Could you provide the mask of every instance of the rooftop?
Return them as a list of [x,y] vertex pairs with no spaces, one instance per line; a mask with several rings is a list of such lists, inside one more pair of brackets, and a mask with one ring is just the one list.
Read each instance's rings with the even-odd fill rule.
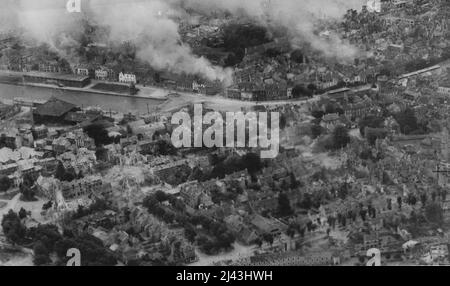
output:
[[51,73],[41,72],[37,72],[33,71],[25,74],[24,73],[24,77],[36,77],[52,79],[61,80],[79,81],[83,81],[90,78],[87,76],[78,75],[70,74]]
[[438,65],[436,65],[434,66],[419,70],[409,73],[401,75],[399,78],[400,79],[406,78],[417,75],[427,72],[433,71],[442,68]]
[[49,116],[60,117],[76,108],[77,106],[71,103],[66,102],[56,98],[57,97],[52,97],[45,103],[37,107],[35,113],[42,116]]

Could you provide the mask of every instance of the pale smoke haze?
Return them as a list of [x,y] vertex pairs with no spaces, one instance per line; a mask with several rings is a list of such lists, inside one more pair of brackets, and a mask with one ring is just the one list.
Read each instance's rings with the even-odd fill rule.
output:
[[339,59],[350,60],[357,56],[359,51],[348,43],[344,41],[334,34],[330,34],[329,39],[324,39],[318,36],[314,33],[314,29],[317,22],[324,18],[329,19],[341,19],[348,9],[354,9],[359,10],[365,2],[361,0],[252,0],[248,1],[234,0],[223,1],[219,0],[169,0],[178,3],[183,3],[183,6],[193,9],[201,10],[205,12],[212,10],[226,10],[233,13],[244,13],[262,24],[275,23],[285,28],[289,31],[292,43],[294,46],[302,42],[306,42],[310,43],[312,47],[323,52],[327,57],[335,57]]
[[[0,0],[2,4],[0,23],[4,29],[22,27],[28,37],[48,44],[73,63],[77,61],[76,50],[83,32],[79,25],[83,20],[108,27],[110,32],[106,37],[110,43],[119,45],[125,41],[130,41],[136,46],[138,57],[157,69],[166,69],[176,73],[199,74],[210,80],[217,79],[231,84],[232,70],[213,66],[207,59],[194,55],[189,47],[182,44],[177,23],[167,15],[178,15],[185,18],[184,9],[188,8],[196,11],[207,12],[211,10],[222,10],[245,15],[261,24],[275,23],[288,29],[293,46],[303,42],[309,42],[312,47],[323,52],[327,56],[342,59],[350,59],[358,54],[357,49],[331,33],[329,39],[323,39],[314,33],[315,24],[322,18],[340,18],[348,8],[359,9],[363,3],[359,0],[252,0],[248,1],[234,0],[170,0],[166,1],[156,0],[96,0],[82,1],[83,13],[68,13],[65,9],[66,0]],[[105,35],[99,35],[99,42],[104,41]]]

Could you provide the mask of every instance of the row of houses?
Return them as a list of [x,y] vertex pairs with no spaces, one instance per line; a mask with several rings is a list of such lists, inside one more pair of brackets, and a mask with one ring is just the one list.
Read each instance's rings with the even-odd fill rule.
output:
[[331,252],[327,252],[319,253],[308,255],[304,255],[299,252],[285,252],[287,253],[267,254],[263,255],[259,255],[241,259],[236,261],[232,263],[232,265],[239,266],[325,266],[340,265],[341,261],[341,254]]
[[276,100],[290,98],[292,98],[292,92],[293,88],[286,85],[282,83],[278,83],[258,85],[250,83],[242,83],[235,86],[230,87],[225,90],[225,96],[235,99],[252,101],[253,100],[259,101]]
[[92,79],[108,81],[118,81],[122,83],[132,83],[136,85],[137,81],[136,75],[132,73],[121,72],[117,73],[113,69],[105,67],[101,67],[95,68],[81,65],[73,68],[73,72],[77,75],[90,77]]

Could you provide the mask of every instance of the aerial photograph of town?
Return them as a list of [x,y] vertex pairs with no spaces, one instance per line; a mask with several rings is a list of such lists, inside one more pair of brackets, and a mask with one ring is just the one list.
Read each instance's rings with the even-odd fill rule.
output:
[[[450,265],[450,0],[17,0],[0,0],[0,266],[176,266],[215,266],[225,270],[233,267],[307,266],[427,266]],[[182,272],[178,280],[213,280],[212,276]]]

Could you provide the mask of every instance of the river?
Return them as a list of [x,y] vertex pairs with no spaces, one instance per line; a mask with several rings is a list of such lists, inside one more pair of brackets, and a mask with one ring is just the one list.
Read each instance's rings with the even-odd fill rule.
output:
[[13,85],[0,83],[0,100],[12,100],[19,97],[34,100],[46,100],[53,96],[82,107],[92,106],[99,107],[106,111],[111,110],[123,113],[146,114],[148,109],[153,110],[164,101],[159,100],[140,98],[136,98],[124,97],[100,94],[95,94],[83,92],[53,89],[42,87]]

